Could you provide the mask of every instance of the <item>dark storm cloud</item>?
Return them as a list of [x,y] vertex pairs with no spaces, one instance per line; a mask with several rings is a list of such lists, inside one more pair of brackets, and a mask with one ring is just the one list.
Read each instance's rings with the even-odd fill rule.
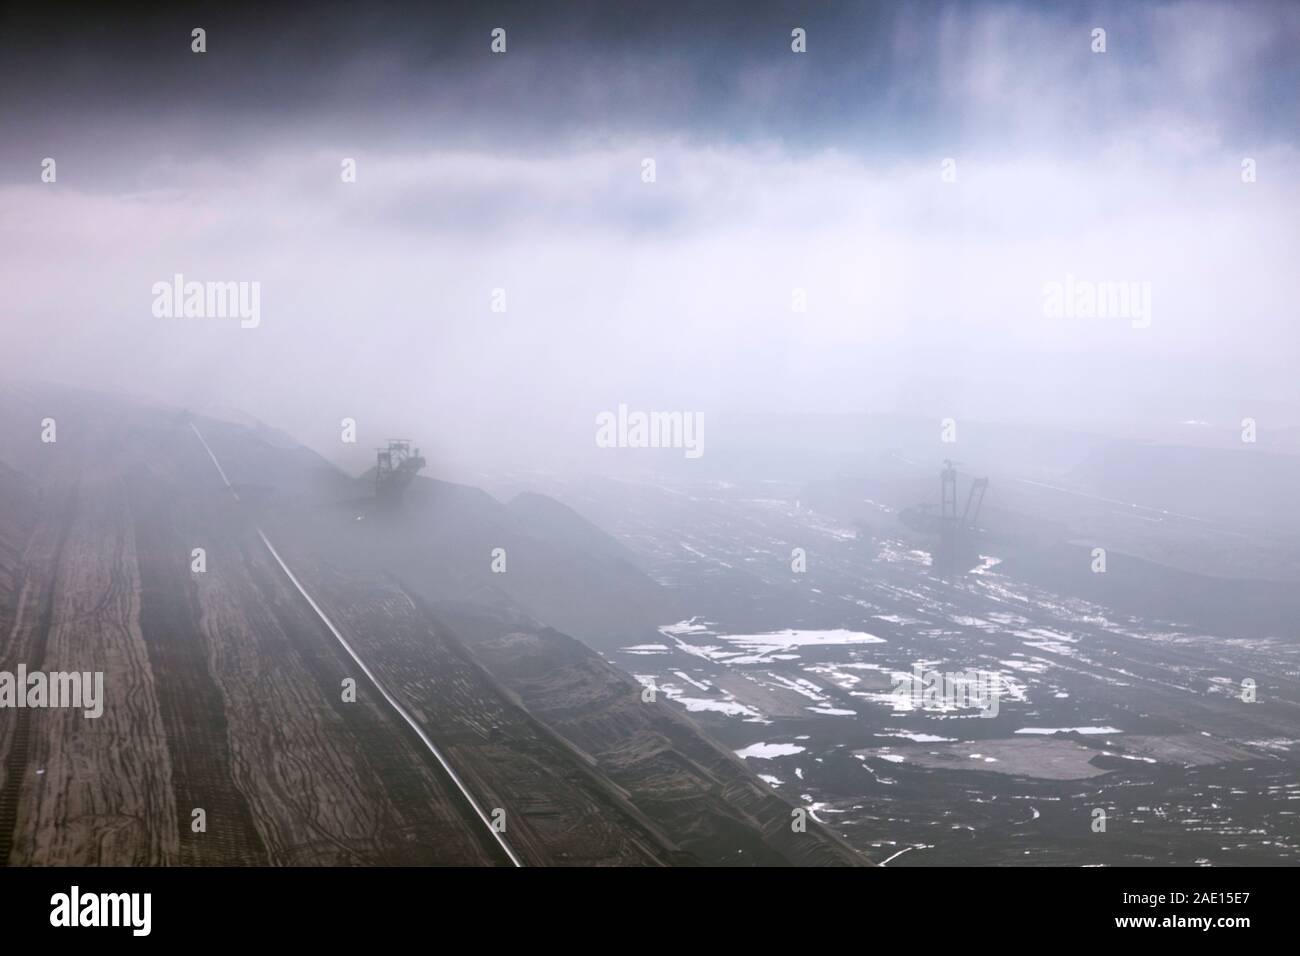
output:
[[[74,108],[159,109],[184,104],[251,113],[330,107],[395,109],[412,102],[436,101],[451,88],[468,114],[484,108],[522,115],[544,106],[540,120],[552,121],[575,109],[585,121],[602,112],[627,111],[630,120],[643,120],[649,111],[675,120],[694,114],[715,118],[716,108],[743,95],[745,70],[787,50],[791,26],[826,23],[821,42],[825,61],[835,61],[849,23],[859,35],[853,43],[858,75],[864,88],[889,70],[887,51],[898,13],[874,5],[842,8],[821,4],[793,8],[764,3],[680,5],[587,3],[454,5],[380,2],[367,4],[228,8],[119,13],[116,7],[70,16],[33,9],[8,13],[1,48],[6,86],[22,100]],[[789,98],[845,77],[841,66],[824,72],[806,65],[779,75]],[[196,25],[209,30],[209,51],[199,70],[189,51],[189,31]],[[487,56],[489,30],[499,25],[510,32],[510,56],[496,59]],[[591,89],[589,80],[613,73],[610,84]]]
[[[622,3],[434,4],[380,2],[348,5],[214,5],[183,9],[104,5],[85,14],[28,5],[5,14],[0,40],[3,121],[56,134],[141,118],[172,130],[178,150],[237,144],[249,130],[320,139],[333,133],[432,147],[482,145],[564,148],[573,137],[682,133],[716,141],[775,139],[794,149],[816,149],[828,143],[884,154],[927,145],[1062,136],[1085,148],[1099,129],[1178,101],[1196,115],[1213,116],[1227,133],[1269,142],[1296,131],[1300,8],[1288,3],[1206,4],[733,3],[707,4]],[[1089,29],[1098,24],[1108,28],[1110,52],[1099,59],[1088,50]],[[489,31],[499,25],[509,32],[509,55],[488,55]],[[789,56],[790,29],[808,30],[809,56]],[[208,30],[208,54],[196,58],[188,48],[193,26]]]

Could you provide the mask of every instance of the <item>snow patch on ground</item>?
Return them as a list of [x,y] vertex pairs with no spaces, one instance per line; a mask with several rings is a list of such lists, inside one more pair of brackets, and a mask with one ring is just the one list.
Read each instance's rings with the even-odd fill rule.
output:
[[760,742],[734,752],[741,758],[753,758],[770,759],[783,756],[790,756],[805,752],[805,747],[793,744],[779,744]]

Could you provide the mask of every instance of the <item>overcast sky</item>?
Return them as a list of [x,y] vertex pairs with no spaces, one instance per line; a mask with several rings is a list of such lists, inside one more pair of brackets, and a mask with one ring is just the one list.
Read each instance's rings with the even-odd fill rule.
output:
[[[539,442],[589,435],[596,412],[617,407],[698,411],[715,420],[797,412],[892,412],[1078,424],[1185,420],[1300,422],[1300,185],[1300,7],[1293,3],[748,4],[690,9],[664,4],[485,5],[424,11],[400,3],[283,14],[264,9],[150,16],[106,10],[98,21],[29,8],[0,21],[0,374],[126,389],[195,408],[240,408],[333,454],[342,416],[357,418],[366,448],[391,433],[407,433],[451,456],[508,462]],[[179,272],[188,280],[260,282],[261,325],[242,329],[237,319],[155,317],[152,285]],[[1151,283],[1150,322],[1045,315],[1044,284],[1067,280]],[[207,29],[207,53],[191,53],[191,28]],[[492,28],[506,28],[507,53],[490,52]],[[807,30],[807,53],[791,52],[792,28]],[[356,158],[357,182],[341,182],[343,158]],[[57,182],[41,182],[43,158],[57,160]],[[1094,27],[1106,29],[1106,53],[1092,52]],[[792,311],[792,290],[806,289],[807,312]],[[505,289],[506,312],[490,310],[495,288]],[[643,182],[643,159],[655,159],[656,182]],[[1248,157],[1258,180],[1241,181]]]

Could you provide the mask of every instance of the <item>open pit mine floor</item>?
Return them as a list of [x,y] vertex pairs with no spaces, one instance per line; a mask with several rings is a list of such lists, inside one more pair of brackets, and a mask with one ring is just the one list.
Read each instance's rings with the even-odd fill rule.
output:
[[[798,845],[783,844],[791,809],[733,757],[660,705],[627,725],[666,720],[673,734],[641,733],[641,760],[627,757],[627,741],[606,742],[643,771],[638,775],[583,749],[536,714],[392,575],[339,568],[269,521],[267,491],[292,496],[302,461],[313,474],[324,465],[303,448],[284,452],[227,423],[195,422],[178,411],[61,392],[40,402],[62,421],[57,447],[23,449],[0,469],[0,669],[103,671],[105,708],[98,720],[66,708],[8,710],[0,715],[0,860],[10,865],[601,865],[863,863],[866,859],[814,822]],[[603,668],[593,712],[639,700],[637,684],[583,651]],[[704,814],[674,813],[690,799],[703,800]],[[204,570],[191,566],[196,547],[204,550]]]

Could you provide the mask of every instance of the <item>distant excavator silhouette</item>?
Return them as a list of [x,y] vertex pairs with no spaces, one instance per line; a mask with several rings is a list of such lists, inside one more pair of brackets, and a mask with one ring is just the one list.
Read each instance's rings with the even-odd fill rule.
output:
[[377,449],[376,488],[376,498],[380,503],[392,505],[399,503],[403,492],[426,463],[418,448],[412,449],[410,440],[404,439],[389,439],[386,448]]
[[938,534],[939,539],[933,553],[935,570],[945,578],[955,576],[976,565],[979,559],[976,543],[979,533],[978,520],[989,481],[987,477],[972,479],[964,509],[958,512],[957,467],[960,462],[945,458],[940,476],[941,492],[939,514],[933,514],[931,503],[923,503],[913,508],[907,508],[899,515],[902,522],[913,530],[926,534]]

